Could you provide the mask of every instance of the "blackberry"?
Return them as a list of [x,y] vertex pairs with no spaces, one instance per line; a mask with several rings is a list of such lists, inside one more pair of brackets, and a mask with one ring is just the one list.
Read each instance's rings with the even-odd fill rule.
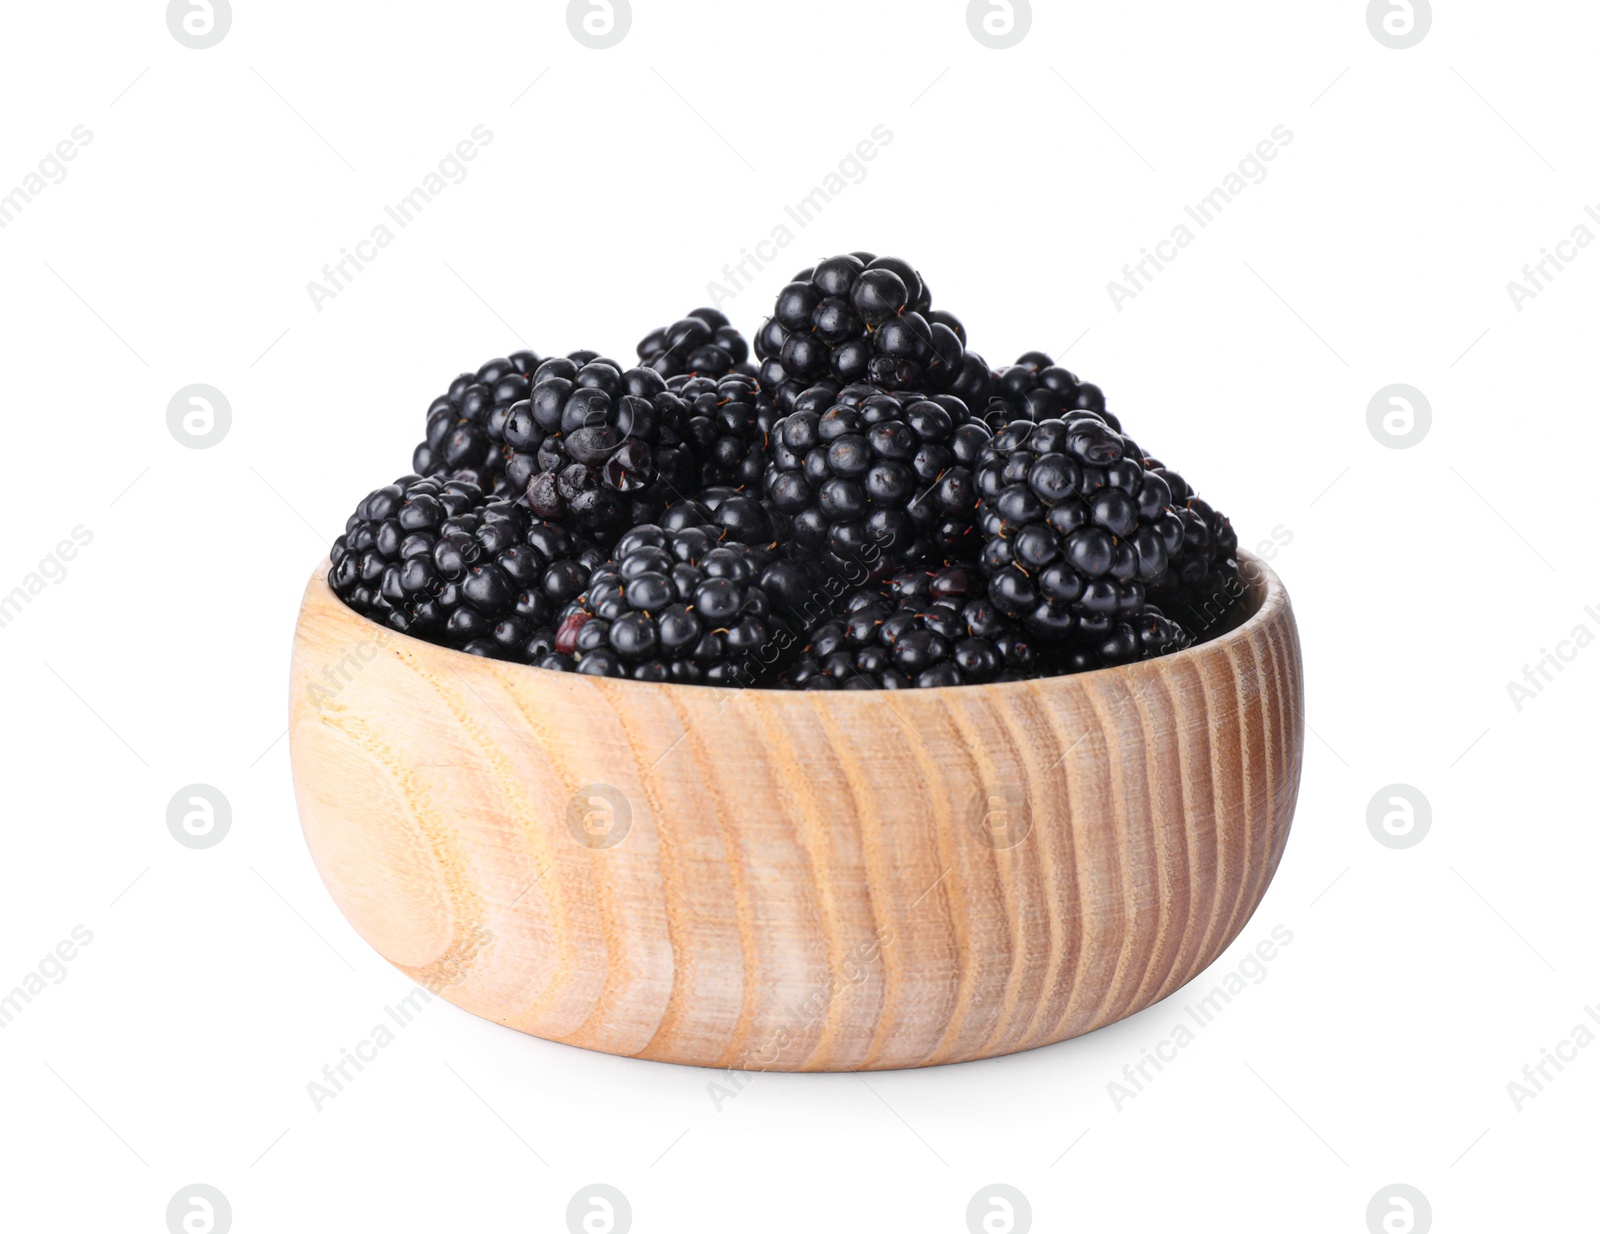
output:
[[1040,665],[1035,642],[1018,623],[1004,615],[987,596],[984,581],[975,571],[963,566],[946,566],[934,571],[901,571],[884,580],[891,595],[902,605],[956,604],[961,608],[970,636],[987,640],[1001,655],[1005,668],[1002,679],[1009,680],[1033,675]]
[[927,284],[909,264],[896,258],[846,253],[802,271],[779,293],[772,316],[764,322],[754,341],[762,380],[785,412],[796,395],[820,379],[831,378],[842,384],[870,381],[883,386],[929,392],[949,391],[964,371],[964,331],[951,315],[933,312]]
[[674,377],[668,381],[669,390],[685,401],[689,408],[687,432],[699,469],[698,479],[701,486],[759,486],[766,463],[768,437],[777,418],[775,403],[754,378],[740,373],[730,373],[716,380],[706,377]]
[[[965,570],[924,575],[898,575],[883,586],[859,589],[846,597],[843,616],[824,619],[808,629],[804,651],[784,676],[784,684],[797,689],[883,689],[930,688],[1016,679],[1032,674],[1038,660],[1028,638],[983,598],[967,600]],[[944,593],[934,600],[927,597],[935,590]]]
[[408,475],[371,493],[362,501],[331,549],[330,587],[354,610],[404,633],[475,654],[533,663],[553,653],[555,616],[578,595],[603,553],[573,535],[530,515],[517,502],[489,499],[471,482]]
[[782,591],[790,585],[793,569],[767,550],[718,539],[715,529],[689,526],[675,531],[648,524],[633,528],[618,540],[611,559],[594,571],[583,594],[565,613],[556,633],[556,651],[575,658],[578,673],[643,680],[750,686],[763,680],[794,639],[776,615],[768,587]]
[[1151,592],[1151,600],[1193,634],[1213,625],[1230,611],[1246,592],[1239,573],[1237,536],[1228,518],[1199,497],[1181,475],[1154,458],[1145,458],[1144,465],[1150,473],[1161,477],[1171,489],[1175,512],[1183,526],[1183,538],[1179,549],[1171,555],[1167,576]]
[[1046,665],[1051,675],[1074,673],[1128,664],[1181,650],[1191,644],[1193,639],[1177,622],[1166,616],[1158,606],[1147,604],[1130,617],[1119,618],[1107,634],[1080,637],[1077,641],[1047,648]]
[[749,344],[724,314],[713,308],[697,308],[675,323],[654,330],[637,344],[640,366],[649,368],[668,379],[682,375],[695,375],[716,379],[735,371],[754,377],[754,369],[749,363]]
[[[853,384],[832,395],[826,388],[799,396],[795,410],[774,426],[764,492],[774,507],[791,520],[791,536],[799,550],[835,564],[883,563],[877,571],[976,554],[972,531],[977,496],[972,468],[991,437],[987,427],[968,418],[963,404],[953,397],[892,393],[870,384]],[[823,412],[816,410],[825,396],[837,400]]]
[[977,464],[976,479],[982,502],[980,567],[989,580],[989,596],[998,608],[1041,638],[1079,643],[1110,636],[1120,620],[1129,620],[1145,606],[1148,587],[1160,583],[1168,573],[1170,557],[1182,548],[1184,533],[1167,481],[1133,457],[1127,441],[1096,414],[1080,410],[1063,419],[1012,423],[998,433]]
[[668,502],[697,487],[693,455],[687,443],[689,408],[658,373],[641,367],[623,371],[616,363],[584,352],[571,357],[546,361],[536,372],[530,398],[512,407],[503,430],[520,478],[530,456],[534,467],[526,485],[527,502],[538,516],[565,521],[592,534],[608,536],[657,516]]
[[519,490],[527,482],[506,479],[508,457],[503,429],[512,406],[529,395],[533,375],[543,361],[532,351],[518,351],[505,358],[490,359],[474,373],[463,373],[429,406],[425,440],[414,449],[412,467],[419,476],[467,479],[488,494]]
[[1116,417],[1107,411],[1104,393],[1098,386],[1082,381],[1071,371],[1054,363],[1050,356],[1042,352],[1027,352],[1016,363],[992,374],[988,401],[984,404],[982,417],[997,430],[1016,419],[1036,422],[1064,417],[1075,411],[1095,412],[1112,428],[1120,432],[1121,426]]

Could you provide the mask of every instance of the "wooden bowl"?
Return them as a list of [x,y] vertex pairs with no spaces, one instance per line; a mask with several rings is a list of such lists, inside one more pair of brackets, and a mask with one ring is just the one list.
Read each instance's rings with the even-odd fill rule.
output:
[[479,659],[385,630],[343,606],[317,570],[306,592],[295,641],[290,728],[294,775],[305,836],[326,885],[355,930],[402,972],[466,1010],[539,1037],[621,1055],[743,1070],[843,1070],[911,1067],[996,1056],[1078,1036],[1150,1006],[1191,980],[1224,950],[1257,908],[1282,854],[1297,793],[1303,748],[1302,675],[1297,633],[1286,591],[1264,563],[1246,559],[1248,620],[1210,643],[1153,661],[1089,674],[987,686],[895,692],[780,692],[621,682]]

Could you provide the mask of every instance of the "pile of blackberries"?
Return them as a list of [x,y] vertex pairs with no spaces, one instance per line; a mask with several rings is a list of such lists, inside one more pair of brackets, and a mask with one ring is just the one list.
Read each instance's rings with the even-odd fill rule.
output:
[[332,547],[329,585],[351,608],[394,629],[459,651],[561,671],[689,684],[802,689],[949,687],[1079,672],[1148,659],[1214,636],[1239,616],[1243,587],[1232,526],[1180,476],[1126,437],[1100,389],[1036,351],[997,371],[970,349],[962,322],[934,305],[926,280],[904,260],[858,252],[830,258],[794,276],[750,344],[717,308],[699,308],[645,336],[630,367],[589,350],[549,359],[521,350],[457,377],[431,405],[411,473],[365,497]]

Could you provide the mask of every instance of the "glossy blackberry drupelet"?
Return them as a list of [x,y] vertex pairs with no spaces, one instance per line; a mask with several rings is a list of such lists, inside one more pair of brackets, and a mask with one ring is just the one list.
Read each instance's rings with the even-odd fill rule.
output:
[[699,526],[710,528],[720,539],[777,550],[780,541],[788,540],[789,520],[767,502],[746,491],[728,486],[712,486],[698,492],[694,497],[675,502],[667,508],[658,521],[659,525],[672,531]]
[[947,600],[964,604],[983,595],[985,589],[983,581],[974,570],[958,565],[945,565],[934,568],[922,569],[907,569],[894,572],[881,580],[881,585],[888,596],[902,603],[921,605]]
[[512,406],[529,395],[533,374],[543,361],[534,351],[518,351],[505,358],[491,359],[474,373],[462,373],[429,407],[425,439],[414,451],[412,465],[417,475],[467,479],[488,493],[519,492],[527,477],[517,481],[506,477],[509,456],[503,431]]
[[689,406],[687,434],[698,468],[698,482],[706,486],[759,487],[766,464],[768,438],[778,414],[772,399],[753,377],[733,372],[715,380],[705,377],[674,377],[668,381],[669,389]]
[[1094,411],[1113,429],[1120,431],[1121,424],[1107,409],[1103,391],[1092,383],[1083,382],[1071,371],[1054,363],[1050,356],[1042,352],[1027,352],[1016,363],[991,374],[988,401],[983,405],[982,418],[997,431],[1012,421],[1023,420],[1034,422],[1065,417],[1075,411]]
[[930,393],[950,391],[965,371],[964,331],[951,315],[933,311],[927,284],[907,262],[889,257],[844,253],[802,271],[779,293],[772,316],[763,323],[755,338],[756,356],[761,360],[760,377],[785,414],[800,393],[823,378],[843,384],[868,381],[887,387]]
[[657,372],[642,368],[623,370],[614,362],[598,357],[547,360],[537,371],[529,398],[511,408],[504,431],[516,468],[512,475],[521,476],[531,457],[533,470],[526,484],[526,500],[537,515],[565,523],[587,533],[609,539],[629,527],[657,517],[668,503],[698,488],[694,455],[688,444],[689,408]]
[[640,366],[651,369],[667,380],[682,375],[707,377],[714,380],[735,371],[753,377],[756,371],[749,363],[749,344],[723,313],[713,308],[697,308],[678,321],[654,330],[637,344]]
[[978,564],[989,580],[988,593],[996,606],[1039,638],[1050,641],[1082,643],[1111,636],[1119,620],[1127,620],[1144,608],[1148,589],[1167,577],[1170,557],[1182,547],[1184,531],[1167,482],[1131,455],[1128,442],[1096,414],[1079,410],[1062,419],[1014,422],[997,434],[978,462],[976,476],[983,507],[979,525],[984,541]]
[[808,628],[805,649],[783,677],[784,685],[797,689],[885,689],[928,688],[1020,679],[1035,674],[1038,659],[1030,639],[984,598],[969,595],[975,585],[968,572],[956,567],[929,574],[908,572],[895,575],[881,584],[859,589],[845,597],[838,616],[829,615]]
[[648,524],[633,528],[618,540],[611,559],[594,571],[581,597],[564,612],[556,634],[556,651],[574,658],[578,673],[642,680],[741,686],[762,684],[786,655],[795,638],[775,612],[796,587],[796,568],[771,552],[719,538],[716,529],[692,526],[674,530]]
[[330,586],[351,608],[404,633],[480,655],[535,664],[553,651],[555,616],[578,595],[604,554],[574,535],[532,516],[518,503],[486,497],[472,482],[409,475],[371,493],[360,504],[331,550]]
[[973,531],[977,499],[973,468],[991,436],[987,427],[968,418],[965,407],[956,397],[896,393],[862,382],[833,393],[828,386],[806,391],[796,401],[795,410],[774,425],[764,491],[772,505],[792,522],[789,531],[797,550],[835,565],[866,566],[873,575],[909,565],[974,558],[977,546]]

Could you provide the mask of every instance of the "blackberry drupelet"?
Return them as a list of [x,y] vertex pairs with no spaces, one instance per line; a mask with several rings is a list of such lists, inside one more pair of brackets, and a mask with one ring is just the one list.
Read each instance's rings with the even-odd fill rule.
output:
[[988,402],[983,405],[983,418],[997,431],[1016,419],[1034,422],[1062,418],[1076,411],[1094,411],[1113,429],[1120,431],[1121,426],[1116,417],[1107,411],[1104,393],[1098,386],[1082,381],[1071,371],[1054,363],[1050,356],[1042,352],[1027,352],[1016,363],[992,374]]
[[331,550],[330,587],[352,608],[399,631],[472,653],[532,663],[554,651],[554,617],[578,595],[602,553],[569,533],[530,515],[524,507],[511,501],[489,499],[471,482],[409,475],[370,494],[360,504]]
[[535,469],[525,485],[528,504],[541,517],[563,521],[586,532],[606,538],[658,516],[669,502],[697,488],[693,454],[687,442],[689,407],[657,372],[639,367],[624,371],[611,360],[589,356],[546,361],[536,372],[530,398],[512,408],[504,430],[520,475],[530,454]]
[[953,600],[963,604],[983,594],[984,586],[973,570],[957,565],[947,565],[932,569],[908,569],[895,572],[881,581],[888,595],[901,603],[926,604],[944,600]]
[[794,640],[776,615],[768,587],[787,587],[788,566],[766,550],[723,540],[709,527],[686,527],[675,531],[648,524],[633,528],[620,538],[610,560],[594,570],[581,597],[565,611],[556,633],[556,651],[575,658],[578,673],[643,680],[750,686],[763,681]]
[[637,344],[640,366],[651,369],[667,380],[682,375],[701,376],[716,379],[733,372],[754,376],[754,369],[749,363],[749,344],[723,313],[713,308],[696,308],[674,324],[655,329]]
[[754,378],[736,372],[715,380],[705,377],[673,377],[667,387],[689,406],[687,435],[699,467],[698,482],[706,486],[759,486],[765,468],[768,437],[778,414],[772,399]]
[[927,575],[899,574],[880,586],[859,589],[845,597],[842,616],[825,618],[808,628],[805,649],[784,676],[784,684],[797,689],[883,689],[928,688],[1009,680],[1032,674],[1037,658],[1028,638],[984,599],[967,599],[972,580],[960,569]]
[[489,494],[520,489],[522,484],[506,478],[508,458],[504,430],[512,406],[530,394],[532,376],[542,362],[534,351],[517,351],[508,357],[489,360],[474,373],[462,373],[429,407],[425,439],[414,451],[412,465],[417,475],[467,479]]
[[787,538],[788,519],[768,503],[743,490],[727,486],[712,486],[698,492],[693,498],[683,499],[670,505],[658,521],[663,528],[674,531],[696,526],[709,527],[722,539],[760,547],[775,548],[777,541]]
[[802,271],[779,293],[772,316],[764,322],[754,341],[762,380],[786,413],[798,394],[821,379],[831,378],[842,384],[871,381],[882,386],[927,392],[949,391],[964,371],[964,332],[953,316],[932,311],[930,294],[920,275],[907,263],[895,258],[844,254]]
[[1002,612],[1021,621],[1031,633],[1046,640],[1079,642],[1110,637],[1119,619],[1127,620],[1144,608],[1148,588],[1167,576],[1170,557],[1182,547],[1184,527],[1174,509],[1168,482],[1132,458],[1127,441],[1096,414],[1080,410],[1063,419],[1013,422],[997,434],[977,465],[976,478],[982,501],[980,529],[985,541],[978,563],[989,580],[989,596]]
[[[863,566],[876,575],[898,567],[975,556],[973,529],[977,496],[973,468],[991,436],[987,427],[968,418],[963,404],[953,397],[895,393],[859,382],[830,395],[827,389],[802,393],[794,410],[774,427],[764,489],[772,505],[791,520],[790,533],[798,550],[837,565]],[[819,413],[823,397],[837,400]]]

